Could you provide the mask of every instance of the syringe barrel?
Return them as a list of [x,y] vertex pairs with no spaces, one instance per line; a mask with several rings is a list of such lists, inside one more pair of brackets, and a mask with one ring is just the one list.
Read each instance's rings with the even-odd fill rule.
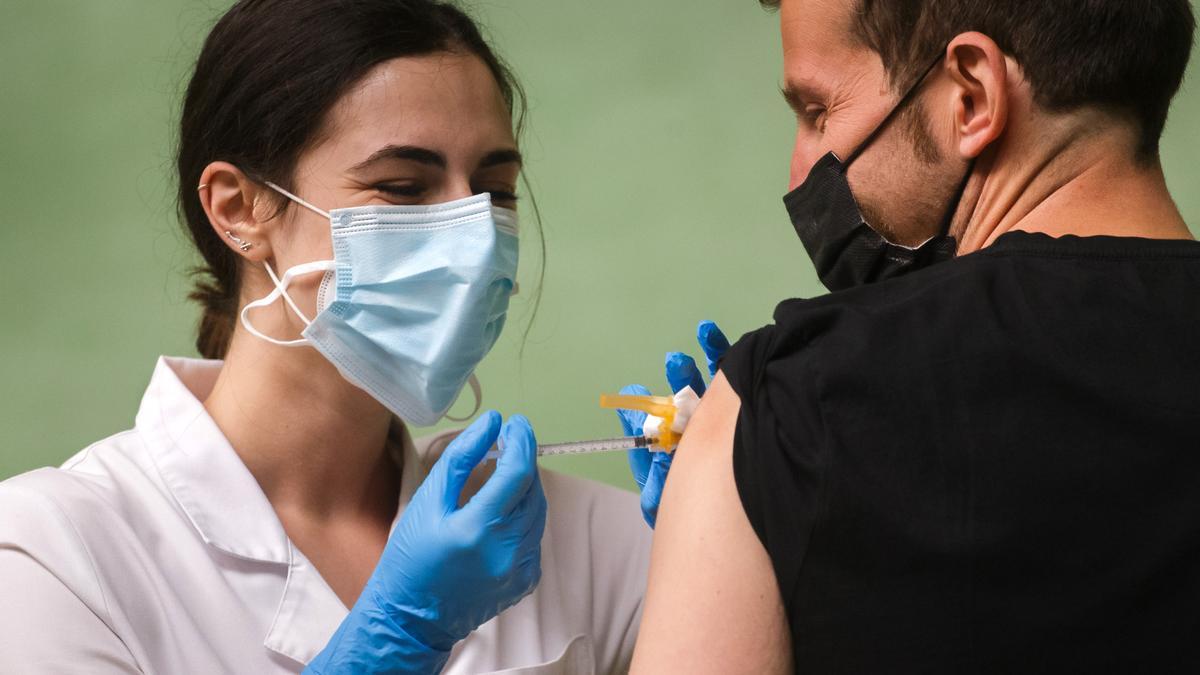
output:
[[648,447],[651,442],[644,436],[581,441],[538,445],[538,456],[549,456],[598,453]]
[[[654,439],[643,436],[604,439],[547,444],[539,444],[537,455],[542,456],[555,456],[587,454],[619,451],[638,448],[649,448],[654,444]],[[495,446],[485,457],[489,459],[499,458],[500,451]]]

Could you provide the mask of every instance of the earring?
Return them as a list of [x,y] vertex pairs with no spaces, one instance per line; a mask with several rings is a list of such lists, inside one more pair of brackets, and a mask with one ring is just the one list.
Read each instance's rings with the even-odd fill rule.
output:
[[235,244],[237,244],[241,251],[245,252],[252,248],[253,244],[240,238],[232,232],[227,230],[225,233]]

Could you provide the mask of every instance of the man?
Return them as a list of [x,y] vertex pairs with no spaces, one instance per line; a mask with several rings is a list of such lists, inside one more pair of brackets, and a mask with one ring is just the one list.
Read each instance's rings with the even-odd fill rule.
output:
[[1200,659],[1200,252],[1168,193],[1158,158],[1158,141],[1191,52],[1194,19],[1187,0],[766,0],[780,10],[787,100],[799,117],[787,209],[832,296],[780,304],[773,325],[748,335],[729,352],[677,454],[660,511],[635,672],[1198,672]]

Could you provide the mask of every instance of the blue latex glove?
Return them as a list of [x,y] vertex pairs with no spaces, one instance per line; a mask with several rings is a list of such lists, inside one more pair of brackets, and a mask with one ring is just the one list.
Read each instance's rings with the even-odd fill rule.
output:
[[[643,448],[628,450],[629,463],[636,482],[641,490],[641,508],[646,522],[654,528],[664,485],[673,457],[673,453],[653,452]],[[667,380],[673,392],[677,393],[689,385],[697,395],[702,397],[706,391],[704,380],[694,359],[680,352],[667,353],[665,366]],[[705,355],[710,376],[715,376],[719,362],[729,348],[730,343],[714,322],[704,321],[699,324],[697,332],[698,341]],[[625,434],[629,436],[640,435],[647,415],[639,411],[617,410]],[[631,385],[622,389],[620,393],[632,395],[650,395],[650,391],[640,385]]]
[[[527,419],[513,415],[502,428],[500,414],[489,411],[450,443],[412,499],[391,536],[378,565],[360,597],[327,646],[303,672],[325,675],[357,673],[439,673],[456,642],[530,593],[540,580],[541,541],[546,517],[546,502],[537,472],[535,436]],[[459,507],[460,494],[468,476],[500,437],[502,450],[495,472],[466,505]]]

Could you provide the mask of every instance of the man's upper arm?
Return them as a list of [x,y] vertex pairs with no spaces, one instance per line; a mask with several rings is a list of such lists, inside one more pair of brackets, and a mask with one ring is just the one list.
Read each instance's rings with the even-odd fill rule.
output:
[[741,402],[722,374],[717,376],[690,425],[673,461],[656,528],[644,615],[632,671],[642,673],[680,672],[697,673],[782,673],[792,671],[791,644],[776,578],[770,560],[746,516],[733,478],[732,447]]

